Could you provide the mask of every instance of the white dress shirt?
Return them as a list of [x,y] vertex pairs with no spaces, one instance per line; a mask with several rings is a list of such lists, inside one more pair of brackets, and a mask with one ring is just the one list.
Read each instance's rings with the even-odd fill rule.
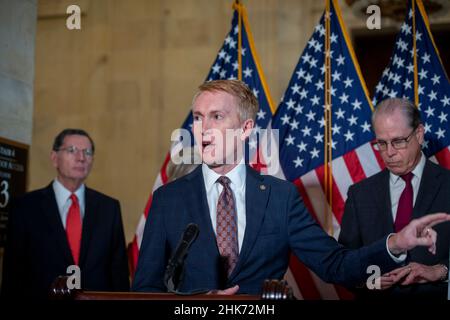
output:
[[[69,209],[73,201],[70,198],[72,192],[67,189],[56,179],[55,179],[52,186],[54,191],[58,209],[60,216],[64,229],[66,229],[66,222]],[[83,220],[84,216],[85,208],[85,185],[83,184],[73,193],[77,196],[80,208],[81,219]]]
[[[233,193],[236,207],[237,215],[238,243],[240,253],[242,245],[246,224],[245,188],[246,182],[246,166],[243,159],[238,165],[225,175],[231,180],[230,187]],[[216,181],[221,176],[209,168],[206,164],[202,164],[202,169],[205,186],[208,205],[213,228],[216,235],[217,235],[216,229],[217,215],[217,205],[220,194],[224,187]]]
[[[389,182],[390,192],[391,205],[392,211],[393,221],[395,221],[397,213],[398,205],[400,197],[406,185],[405,181],[401,177],[390,172],[390,178]],[[413,175],[411,182],[413,190],[413,208],[415,203],[417,196],[426,160],[426,159],[422,152],[421,158],[416,166],[412,171]]]

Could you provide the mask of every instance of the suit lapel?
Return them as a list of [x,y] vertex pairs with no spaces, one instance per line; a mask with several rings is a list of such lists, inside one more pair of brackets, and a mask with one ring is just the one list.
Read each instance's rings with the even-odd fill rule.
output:
[[57,245],[61,250],[62,254],[64,258],[68,264],[75,264],[71,253],[66,234],[64,227],[62,223],[54,192],[52,185],[51,183],[47,188],[44,189],[44,196],[41,203],[41,209],[44,213],[48,222],[50,232],[54,234],[55,241]]
[[376,184],[373,196],[374,196],[374,200],[377,204],[379,209],[378,210],[379,214],[377,215],[381,221],[379,225],[383,227],[382,233],[385,234],[394,232],[394,223],[392,213],[392,207],[390,193],[390,175],[388,170],[384,169],[380,178],[379,182]]
[[85,211],[83,220],[82,225],[82,232],[80,254],[79,263],[82,267],[86,259],[88,249],[90,248],[90,243],[93,232],[94,227],[98,218],[98,202],[96,197],[92,190],[86,187],[85,190]]
[[428,160],[427,160],[424,168],[419,188],[419,191],[415,203],[413,211],[412,219],[418,218],[426,214],[433,202],[434,198],[438,192],[442,183],[442,180],[438,171],[436,171],[432,163]]
[[230,281],[237,275],[248,257],[255,243],[264,218],[266,206],[270,193],[270,185],[264,183],[264,178],[248,166],[247,165],[246,184],[245,204],[246,212],[246,228],[238,262],[230,277]]

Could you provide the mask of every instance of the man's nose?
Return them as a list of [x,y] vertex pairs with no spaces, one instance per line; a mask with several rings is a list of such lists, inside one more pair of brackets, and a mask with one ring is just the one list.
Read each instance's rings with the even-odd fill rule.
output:
[[76,159],[79,161],[84,161],[82,162],[86,161],[86,156],[84,152],[84,150],[78,150],[76,154]]
[[387,143],[386,150],[387,155],[390,157],[394,156],[397,152],[397,150],[393,147],[391,143]]

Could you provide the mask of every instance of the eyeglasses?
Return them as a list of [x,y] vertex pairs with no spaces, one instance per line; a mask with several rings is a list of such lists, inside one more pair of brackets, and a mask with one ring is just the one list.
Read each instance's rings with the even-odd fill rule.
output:
[[417,129],[413,129],[413,131],[405,138],[396,138],[389,142],[385,141],[381,140],[377,140],[373,145],[374,149],[378,151],[383,151],[387,150],[388,144],[389,143],[390,143],[393,148],[397,150],[408,148],[407,147],[411,137],[415,131]]
[[77,155],[79,152],[83,152],[84,156],[87,158],[92,158],[94,153],[94,151],[93,150],[89,148],[83,149],[78,149],[78,148],[74,146],[70,146],[65,148],[61,148],[57,151],[64,151],[73,156]]

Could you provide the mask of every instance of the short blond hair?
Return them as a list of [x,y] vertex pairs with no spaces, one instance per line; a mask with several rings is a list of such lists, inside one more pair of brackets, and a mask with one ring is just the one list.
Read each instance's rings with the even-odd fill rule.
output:
[[237,101],[239,117],[242,122],[248,119],[255,121],[257,112],[259,108],[258,101],[253,93],[250,89],[244,82],[237,80],[215,80],[206,82],[199,86],[198,91],[195,95],[193,99],[193,104],[199,95],[204,92],[225,92],[233,96]]

